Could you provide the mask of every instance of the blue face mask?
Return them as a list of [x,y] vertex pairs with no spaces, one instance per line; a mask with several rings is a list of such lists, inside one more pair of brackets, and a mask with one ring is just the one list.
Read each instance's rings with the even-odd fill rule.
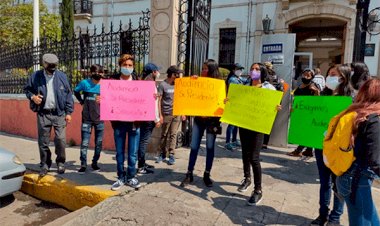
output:
[[133,68],[131,68],[121,67],[120,72],[124,75],[131,75],[133,71]]

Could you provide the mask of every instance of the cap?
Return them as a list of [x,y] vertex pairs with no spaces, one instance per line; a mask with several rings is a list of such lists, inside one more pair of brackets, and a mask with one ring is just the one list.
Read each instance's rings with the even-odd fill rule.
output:
[[233,66],[234,69],[244,69],[244,68],[241,64],[237,63],[236,62]]
[[167,70],[167,74],[177,74],[184,73],[184,71],[180,69],[175,65],[170,66]]
[[57,56],[55,54],[47,53],[49,54],[44,54],[42,58],[43,62],[47,63],[48,64],[58,64],[58,60],[59,61]]
[[148,63],[144,66],[143,71],[147,74],[149,74],[153,72],[154,71],[159,71],[160,69],[161,68],[156,65],[152,63]]

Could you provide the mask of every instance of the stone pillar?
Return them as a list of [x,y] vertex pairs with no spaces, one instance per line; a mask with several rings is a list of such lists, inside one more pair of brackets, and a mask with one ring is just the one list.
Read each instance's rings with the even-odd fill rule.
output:
[[[178,13],[179,1],[165,0],[151,0],[151,14],[150,37],[149,61],[163,68],[160,70],[161,76],[159,80],[166,80],[166,71],[169,66],[177,64],[178,46],[178,20],[179,22]],[[154,130],[148,146],[148,153],[151,155],[158,155],[161,132],[161,128],[155,128]]]

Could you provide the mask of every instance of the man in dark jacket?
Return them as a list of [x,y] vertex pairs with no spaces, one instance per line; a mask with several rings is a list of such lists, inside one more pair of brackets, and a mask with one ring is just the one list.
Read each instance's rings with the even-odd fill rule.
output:
[[38,137],[38,141],[40,156],[40,176],[46,175],[52,164],[51,153],[49,146],[51,129],[54,128],[55,136],[54,141],[55,145],[56,161],[59,175],[65,173],[65,168],[64,164],[66,159],[65,153],[66,141],[66,124],[71,122],[71,114],[74,109],[73,97],[67,77],[63,72],[56,70],[58,59],[56,55],[52,54],[43,54],[43,65],[44,69],[35,72],[30,76],[24,89],[26,95],[30,102],[30,106],[31,110],[37,113]]

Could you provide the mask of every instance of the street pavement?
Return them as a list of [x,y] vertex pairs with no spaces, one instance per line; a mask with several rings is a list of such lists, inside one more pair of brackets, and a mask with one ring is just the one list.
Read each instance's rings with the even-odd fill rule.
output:
[[[245,203],[252,191],[252,187],[245,193],[238,192],[237,188],[243,178],[241,150],[229,151],[224,149],[224,138],[218,137],[216,143],[215,159],[211,175],[215,185],[211,188],[204,186],[202,178],[205,165],[205,148],[203,139],[194,173],[194,184],[184,188],[179,186],[186,173],[189,153],[189,149],[185,148],[176,149],[176,164],[172,166],[162,163],[158,164],[154,163],[154,154],[148,155],[148,163],[155,166],[155,174],[139,175],[138,178],[143,186],[137,190],[124,186],[116,196],[109,198],[68,221],[63,225],[211,225],[309,225],[312,220],[318,216],[319,184],[315,158],[308,159],[291,157],[285,154],[295,147],[279,148],[271,147],[261,153],[263,177],[263,199],[258,206],[249,206]],[[111,185],[116,179],[116,170],[115,153],[111,151],[103,151],[99,162],[101,172],[93,172],[89,168],[87,173],[83,175],[76,173],[80,166],[79,157],[79,147],[70,147],[66,149],[67,161],[67,169],[65,174],[57,175],[54,169],[48,175],[65,178],[79,185],[89,185],[104,189],[110,189]],[[38,170],[39,157],[37,141],[0,133],[0,146],[15,152],[22,160],[28,169]],[[380,209],[380,189],[374,187],[373,194],[376,204]],[[342,225],[348,225],[346,210],[341,219]],[[89,149],[88,162],[90,163],[94,152]]]

